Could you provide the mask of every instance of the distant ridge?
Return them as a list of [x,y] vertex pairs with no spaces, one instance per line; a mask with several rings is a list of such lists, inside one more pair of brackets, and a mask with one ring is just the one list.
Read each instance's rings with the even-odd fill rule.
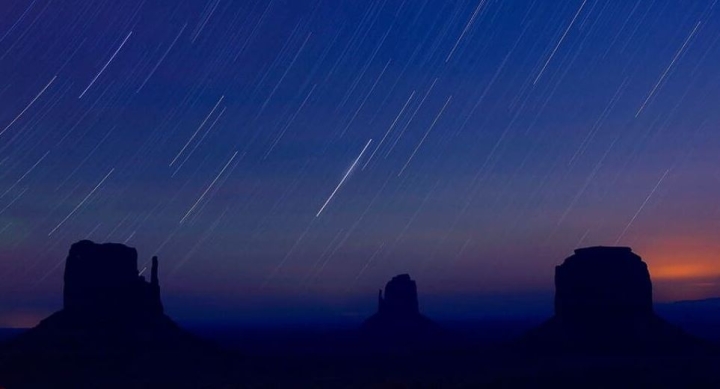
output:
[[665,304],[705,304],[707,303],[712,304],[716,304],[720,305],[720,297],[709,297],[711,298],[697,299],[692,299],[673,301]]

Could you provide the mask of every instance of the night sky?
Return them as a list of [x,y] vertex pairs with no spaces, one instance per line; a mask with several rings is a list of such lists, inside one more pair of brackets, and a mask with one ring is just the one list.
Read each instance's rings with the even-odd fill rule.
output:
[[533,0],[376,0],[350,1],[328,0],[125,0],[121,1],[3,0],[0,8],[0,326],[27,326],[60,308],[64,259],[71,244],[81,239],[125,243],[138,249],[141,269],[157,254],[166,311],[181,322],[307,321],[337,318],[359,321],[374,310],[377,290],[395,274],[408,272],[418,282],[422,308],[429,316],[464,317],[551,310],[554,267],[579,246],[628,245],[649,263],[657,301],[720,296],[720,8],[714,0]]

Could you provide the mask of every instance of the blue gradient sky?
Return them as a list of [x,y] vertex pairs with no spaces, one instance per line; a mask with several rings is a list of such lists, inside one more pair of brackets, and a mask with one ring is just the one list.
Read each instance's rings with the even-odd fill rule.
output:
[[720,296],[720,207],[720,130],[720,18],[717,1],[505,1],[493,0],[447,1],[101,1],[9,0],[0,9],[0,326],[28,325],[60,307],[63,262],[70,245],[79,239],[122,242],[137,248],[144,262],[159,254],[164,298],[170,314],[181,320],[308,320],[321,317],[361,317],[373,311],[376,291],[394,274],[409,272],[418,282],[425,311],[451,317],[551,309],[553,267],[580,246],[628,244],[649,263],[659,301]]

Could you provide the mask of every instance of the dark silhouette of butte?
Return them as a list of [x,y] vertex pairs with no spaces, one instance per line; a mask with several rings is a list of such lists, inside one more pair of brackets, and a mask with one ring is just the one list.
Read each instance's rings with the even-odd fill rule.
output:
[[606,353],[640,354],[655,353],[688,353],[706,351],[705,343],[685,333],[656,315],[653,309],[651,278],[646,263],[628,247],[599,247],[580,248],[555,269],[555,315],[545,323],[533,330],[521,342],[532,350],[545,352],[601,354]]
[[407,274],[402,274],[394,277],[387,283],[383,294],[383,290],[379,290],[378,301],[378,311],[363,323],[361,328],[362,334],[380,339],[409,340],[416,340],[422,337],[436,334],[440,328],[432,321],[420,313],[418,299],[416,282]]
[[55,316],[62,316],[63,320],[51,317],[45,321],[66,320],[77,321],[77,325],[87,325],[100,320],[116,326],[125,325],[145,327],[170,324],[170,319],[163,314],[163,308],[160,298],[160,288],[158,276],[158,257],[152,257],[150,283],[146,282],[144,277],[139,274],[137,268],[137,253],[135,249],[121,244],[98,244],[88,241],[82,241],[72,245],[66,262],[63,293],[64,309]]
[[[42,320],[37,326],[16,338],[6,348],[7,362],[1,367],[17,375],[24,371],[57,380],[61,378],[89,380],[112,377],[117,378],[160,376],[166,375],[183,376],[183,366],[191,366],[193,371],[199,371],[217,362],[218,350],[180,328],[164,313],[160,295],[157,257],[152,257],[150,283],[137,270],[137,250],[121,244],[97,244],[87,240],[72,244],[65,264],[63,301],[63,309]],[[21,382],[32,381],[32,375],[19,376]]]

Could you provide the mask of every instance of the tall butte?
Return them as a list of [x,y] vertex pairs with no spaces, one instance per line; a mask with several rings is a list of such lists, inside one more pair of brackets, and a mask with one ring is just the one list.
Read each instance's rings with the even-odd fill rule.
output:
[[88,383],[106,388],[111,382],[118,383],[124,379],[173,377],[193,380],[193,375],[204,377],[218,376],[220,355],[215,348],[178,327],[164,312],[161,300],[157,257],[152,257],[149,283],[137,269],[138,255],[136,249],[120,244],[97,244],[87,240],[72,244],[65,263],[63,298],[63,308],[42,321],[36,326],[10,342],[2,352],[5,361],[0,361],[0,376],[9,377],[20,387],[32,384],[45,385],[44,379],[64,387],[79,387]]
[[555,313],[553,317],[527,335],[522,343],[535,351],[555,353],[655,353],[659,352],[680,353],[699,351],[705,348],[704,343],[684,333],[655,314],[653,307],[651,278],[646,263],[628,247],[607,247],[599,246],[578,249],[555,269]]
[[435,323],[420,313],[416,282],[407,274],[402,274],[394,277],[386,284],[384,292],[380,289],[378,297],[378,311],[364,322],[361,328],[363,334],[379,340],[387,341],[408,340],[416,340],[431,335],[436,335],[439,329]]
[[[63,309],[47,318],[26,334],[27,338],[52,336],[60,338],[67,336],[83,336],[78,345],[87,346],[83,340],[91,341],[96,345],[123,339],[122,347],[128,347],[138,343],[148,342],[158,344],[180,335],[182,332],[169,317],[164,314],[160,294],[157,257],[152,257],[150,282],[146,281],[137,269],[138,257],[136,249],[120,244],[111,243],[97,244],[84,239],[72,245],[65,263],[63,298]],[[124,343],[124,337],[137,337],[130,344]]]
[[63,312],[77,321],[81,319],[78,324],[91,322],[100,319],[113,319],[114,324],[127,323],[138,325],[150,325],[157,320],[165,320],[160,295],[160,288],[158,276],[158,258],[153,256],[151,266],[151,279],[149,283],[137,271],[137,250],[121,244],[98,244],[85,240],[72,245],[65,265],[63,299],[64,305]]

